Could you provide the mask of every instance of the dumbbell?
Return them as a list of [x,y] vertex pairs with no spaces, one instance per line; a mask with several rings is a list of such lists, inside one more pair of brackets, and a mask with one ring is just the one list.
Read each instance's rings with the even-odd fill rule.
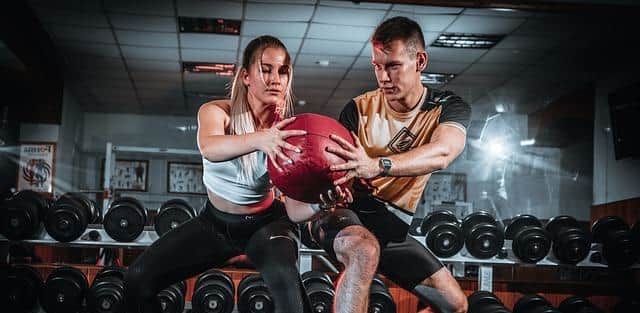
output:
[[42,220],[49,205],[48,201],[42,196],[35,191],[27,190],[23,190],[10,197],[0,202],[0,233],[10,240],[21,240],[35,237],[42,229]]
[[586,298],[578,296],[571,296],[562,301],[557,308],[563,313],[604,313],[604,311],[598,308],[594,305],[588,300]]
[[543,297],[539,295],[524,295],[516,302],[513,309],[513,313],[561,313],[558,309],[554,308],[548,300]]
[[594,222],[591,228],[594,242],[602,244],[602,255],[610,267],[627,267],[636,262],[637,255],[633,245],[633,240],[631,231],[629,227],[620,217],[614,216],[606,216],[600,218]]
[[88,287],[87,277],[79,270],[73,267],[67,266],[56,268],[56,269],[49,274],[44,285],[40,301],[42,308],[48,313],[70,313],[81,312],[84,310],[83,303]]
[[301,278],[307,294],[311,303],[311,306],[314,313],[327,313],[332,312],[334,297],[335,295],[333,282],[329,276],[325,273],[317,271],[308,271],[302,274]]
[[509,225],[505,229],[505,238],[512,241],[512,250],[516,257],[526,263],[536,263],[544,258],[548,253],[551,247],[551,240],[547,231],[542,228],[542,223],[534,216],[526,214],[515,216]]
[[186,285],[184,281],[180,281],[179,283],[173,284],[166,288],[160,291],[157,295],[157,299],[160,304],[163,313],[182,313],[185,305]]
[[124,313],[124,307],[123,303],[124,299],[124,282],[125,270],[122,268],[113,266],[115,267],[105,267],[97,273],[90,288],[87,293],[87,311],[90,313]]
[[468,215],[463,219],[462,228],[465,240],[465,244],[468,252],[473,256],[480,259],[487,259],[497,255],[502,248],[504,243],[504,234],[502,229],[498,225],[494,217],[486,211],[478,211]]
[[254,274],[243,277],[238,286],[238,295],[237,308],[239,313],[269,313],[274,312],[274,306],[272,298],[267,286],[260,275]]
[[36,311],[38,307],[38,300],[43,284],[43,280],[39,272],[30,266],[26,265],[14,265],[0,270],[0,285],[7,288],[5,292],[0,295],[1,302],[0,307],[8,312],[21,313],[28,313]]
[[81,236],[86,229],[88,224],[99,223],[100,219],[100,212],[92,202],[83,195],[78,193],[66,193],[57,199],[47,212],[45,218],[44,223],[47,233],[53,238],[61,242],[69,242],[75,240]]
[[446,210],[439,210],[429,213],[423,220],[421,226],[421,233],[425,235],[425,243],[434,254],[439,257],[450,257],[459,252],[462,248],[464,243],[460,222],[454,214]]
[[468,297],[468,309],[467,313],[511,313],[498,298],[493,293],[486,291],[476,291]]
[[192,301],[192,313],[231,313],[234,307],[234,299],[235,291],[233,282],[229,276],[223,272],[216,270],[211,270],[200,275],[196,281]]
[[195,217],[197,212],[183,199],[172,199],[163,203],[159,209],[156,217],[155,218],[154,226],[156,233],[160,236],[177,227],[181,224]]
[[123,197],[112,202],[107,212],[104,217],[104,228],[108,235],[115,240],[121,242],[130,242],[136,239],[143,232],[145,224],[147,223],[147,213],[144,207],[137,199],[129,197]]
[[547,223],[545,228],[549,233],[552,239],[552,254],[562,263],[571,264],[575,264],[585,259],[589,253],[591,244],[591,237],[589,233],[582,228],[577,220],[570,216],[562,215],[551,218]]
[[396,313],[396,305],[387,287],[380,277],[376,276],[371,283],[368,308],[367,313]]

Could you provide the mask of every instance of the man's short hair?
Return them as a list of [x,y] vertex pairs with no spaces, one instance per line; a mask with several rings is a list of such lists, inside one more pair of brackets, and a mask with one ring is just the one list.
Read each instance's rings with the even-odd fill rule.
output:
[[400,39],[405,43],[407,52],[413,58],[418,49],[423,50],[426,48],[423,33],[419,24],[416,22],[406,17],[398,16],[386,20],[376,28],[371,38],[371,43],[380,43],[386,48],[392,41]]

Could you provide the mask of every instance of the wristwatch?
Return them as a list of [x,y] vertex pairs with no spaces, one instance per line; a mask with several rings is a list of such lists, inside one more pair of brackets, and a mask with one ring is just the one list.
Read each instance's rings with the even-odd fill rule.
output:
[[391,160],[389,158],[385,158],[383,157],[379,159],[379,166],[382,170],[381,176],[388,176],[392,166],[393,165]]

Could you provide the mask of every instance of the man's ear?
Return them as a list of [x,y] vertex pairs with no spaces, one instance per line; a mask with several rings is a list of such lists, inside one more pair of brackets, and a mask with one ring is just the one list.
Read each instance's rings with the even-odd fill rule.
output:
[[428,63],[428,56],[426,52],[427,51],[418,51],[417,54],[416,59],[417,71],[420,72],[424,71]]

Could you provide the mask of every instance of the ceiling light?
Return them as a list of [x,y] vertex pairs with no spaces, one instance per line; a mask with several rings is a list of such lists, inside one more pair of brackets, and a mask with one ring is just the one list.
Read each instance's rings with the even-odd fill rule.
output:
[[241,21],[237,20],[217,18],[207,18],[185,17],[179,17],[180,32],[187,33],[206,33],[223,34],[240,36]]
[[495,105],[495,108],[496,112],[501,113],[505,112],[505,108],[504,104],[499,103]]
[[533,138],[531,139],[521,140],[520,142],[520,146],[531,146],[535,144],[535,139]]
[[431,46],[437,47],[454,48],[465,48],[488,49],[494,46],[506,36],[504,35],[492,35],[478,34],[456,33],[442,33]]
[[315,62],[317,63],[315,64],[321,65],[319,66],[327,67],[330,63],[330,61],[328,60],[319,60]]
[[234,75],[236,65],[232,63],[213,63],[191,62],[182,62],[183,70],[184,71],[195,73],[213,73],[219,76],[230,77]]
[[302,100],[298,100],[297,103],[297,105],[301,107],[305,105],[306,105],[306,101],[301,99]]
[[455,74],[435,73],[421,73],[421,79],[422,83],[427,84],[440,85],[448,83],[451,80],[455,77]]

